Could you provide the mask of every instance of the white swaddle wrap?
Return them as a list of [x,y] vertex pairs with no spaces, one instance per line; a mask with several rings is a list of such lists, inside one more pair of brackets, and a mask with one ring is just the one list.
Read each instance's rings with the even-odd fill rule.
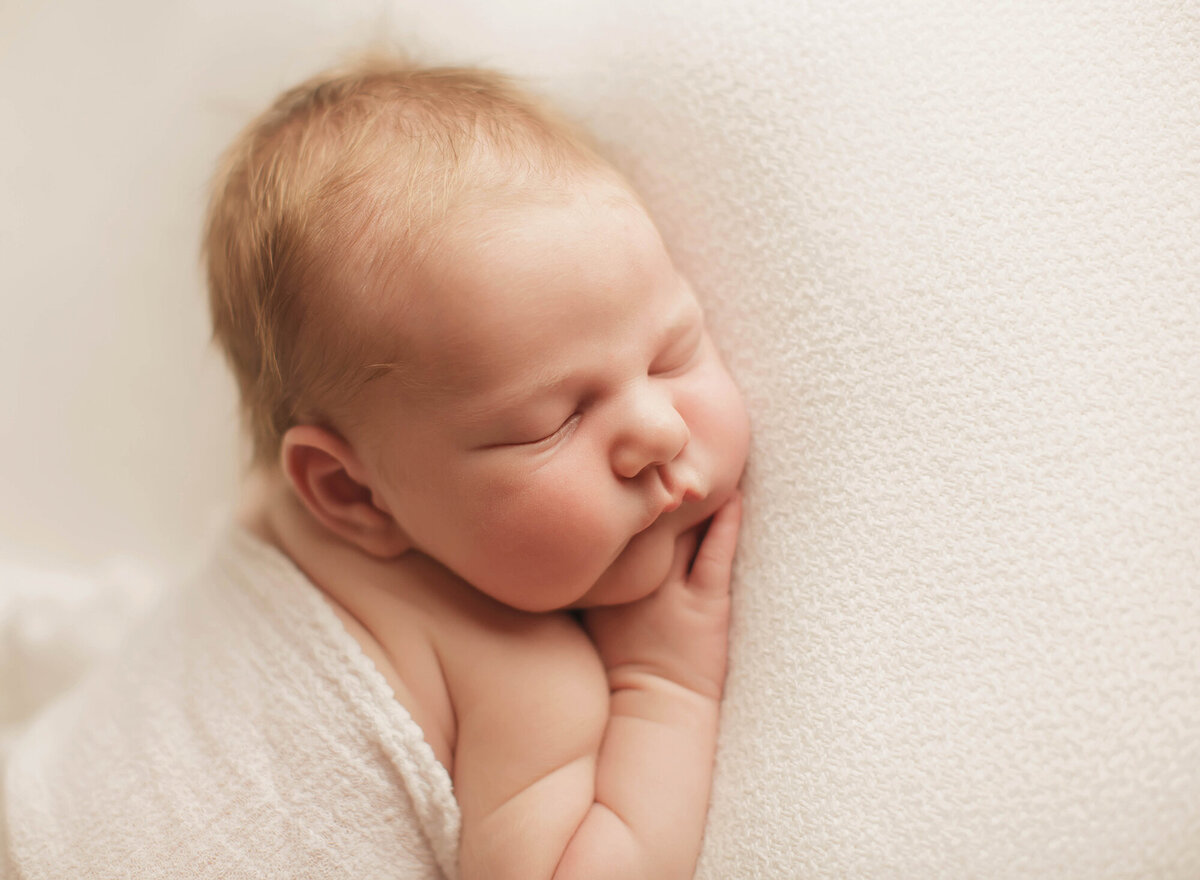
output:
[[343,628],[314,586],[282,555],[239,529],[225,532],[210,563],[148,616],[115,662],[106,664],[63,700],[36,720],[12,746],[4,776],[5,846],[8,873],[26,880],[98,876],[454,878],[460,817],[448,774],[374,666]]

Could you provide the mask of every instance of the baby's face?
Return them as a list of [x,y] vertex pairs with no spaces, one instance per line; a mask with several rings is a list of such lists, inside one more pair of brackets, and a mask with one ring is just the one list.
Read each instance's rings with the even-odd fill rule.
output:
[[745,406],[706,329],[702,312],[687,281],[674,268],[654,225],[633,199],[613,184],[596,183],[556,203],[494,207],[455,225],[394,320],[424,389],[420,394],[387,377],[369,387],[345,432],[371,474],[375,502],[394,516],[417,547],[493,598],[519,609],[537,611],[629,602],[656,590],[668,573],[677,536],[708,518],[731,495],[742,473],[749,442]]

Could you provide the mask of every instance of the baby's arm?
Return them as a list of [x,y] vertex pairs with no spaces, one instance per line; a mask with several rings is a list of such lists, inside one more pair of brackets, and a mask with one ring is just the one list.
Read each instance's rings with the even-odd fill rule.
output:
[[690,571],[686,570],[697,540],[694,532],[680,538],[671,575],[660,590],[638,603],[588,611],[584,620],[603,664],[601,684],[607,679],[607,704],[597,704],[585,676],[571,676],[571,666],[580,662],[573,647],[562,656],[576,658],[544,676],[546,691],[521,697],[521,719],[474,737],[460,727],[460,754],[456,759],[456,784],[463,809],[462,878],[569,880],[607,878],[692,878],[703,832],[715,750],[719,702],[725,674],[730,572],[740,517],[740,501],[734,499],[716,514]]
[[716,744],[718,715],[726,668],[730,573],[742,508],[737,498],[717,512],[689,572],[687,566],[696,550],[695,532],[681,536],[672,573],[660,591],[635,604],[589,611],[586,623],[604,662],[612,695],[610,720],[598,760],[595,801],[566,851],[560,867],[561,877],[601,877],[692,878],[698,857],[710,791]]

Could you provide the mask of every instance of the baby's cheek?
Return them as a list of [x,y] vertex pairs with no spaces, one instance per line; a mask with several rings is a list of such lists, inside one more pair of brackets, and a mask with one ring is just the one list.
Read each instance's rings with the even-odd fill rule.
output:
[[589,495],[579,487],[565,482],[545,492],[529,520],[536,523],[538,533],[560,545],[564,553],[570,553],[578,557],[589,549],[596,551],[612,540],[617,525],[611,512],[606,516],[606,511],[601,499]]
[[747,456],[749,441],[749,422],[744,400],[739,390],[723,367],[718,367],[711,372],[705,385],[705,392],[697,398],[698,407],[697,418],[702,424],[718,479],[735,484],[742,471]]
[[578,566],[586,566],[589,554],[601,552],[614,526],[611,517],[605,517],[602,506],[578,487],[568,481],[538,480],[509,496],[498,526],[511,546],[524,548],[524,552],[534,554],[544,562],[559,559],[571,561]]

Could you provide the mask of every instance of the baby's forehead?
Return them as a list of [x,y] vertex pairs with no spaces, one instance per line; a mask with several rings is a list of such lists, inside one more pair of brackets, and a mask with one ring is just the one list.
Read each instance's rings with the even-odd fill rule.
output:
[[[488,363],[481,361],[479,347],[507,362],[513,354],[509,310],[535,295],[545,295],[568,275],[582,283],[605,283],[604,273],[620,274],[629,268],[612,262],[619,248],[626,262],[652,264],[663,250],[658,233],[633,190],[615,175],[569,181],[533,181],[524,186],[482,187],[464,193],[419,239],[410,234],[403,242],[385,222],[350,243],[359,254],[346,262],[349,286],[343,319],[358,332],[349,342],[363,346],[364,375],[387,375],[417,396],[431,396],[443,385],[469,385],[486,378]],[[563,283],[559,295],[545,302],[553,307],[535,318],[550,323],[558,309],[569,308],[570,283]],[[604,240],[608,247],[591,242],[592,237]]]

